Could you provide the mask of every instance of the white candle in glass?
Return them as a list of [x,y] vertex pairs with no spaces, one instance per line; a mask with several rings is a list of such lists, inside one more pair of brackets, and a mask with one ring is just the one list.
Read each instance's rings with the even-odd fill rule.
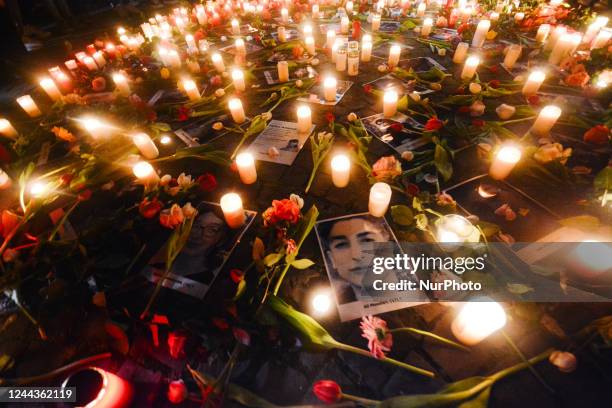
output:
[[381,19],[381,15],[379,14],[373,14],[372,17],[371,26],[371,30],[373,31],[377,31],[380,29]]
[[426,4],[424,3],[420,3],[417,7],[417,9],[416,16],[421,18],[424,16],[426,8]]
[[544,135],[548,133],[554,125],[559,118],[562,112],[560,108],[554,105],[546,105],[540,112],[533,125],[531,130],[535,133],[540,135]]
[[539,89],[546,77],[545,72],[537,70],[532,72],[527,79],[522,89],[522,93],[526,96],[536,95]]
[[346,2],[345,7],[347,14],[351,15],[353,12],[353,2],[349,0],[349,1]]
[[341,19],[341,33],[344,34],[348,34],[349,30],[349,19],[347,16],[343,16]]
[[306,51],[312,56],[316,55],[315,54],[315,42],[314,37],[310,36],[309,36],[305,38],[304,42],[306,47]]
[[425,18],[423,22],[423,26],[422,26],[420,35],[423,37],[427,37],[430,35],[432,28],[433,24],[433,20],[430,18]]
[[240,178],[243,184],[251,184],[255,183],[257,179],[257,175],[254,158],[252,154],[247,152],[243,152],[236,156],[236,163]]
[[17,132],[10,122],[10,121],[4,118],[0,118],[0,135],[2,135],[9,138],[13,138],[17,136]]
[[550,24],[543,24],[541,25],[540,25],[536,34],[536,41],[541,44],[545,42],[550,32],[551,27]]
[[158,157],[159,153],[158,149],[155,144],[151,139],[148,134],[141,132],[133,135],[132,139],[134,144],[139,150],[141,152],[142,156],[148,159],[154,159]]
[[78,69],[78,65],[77,62],[73,59],[65,61],[64,65],[70,70],[72,71]]
[[461,79],[467,80],[472,78],[475,74],[480,61],[478,57],[476,56],[469,56],[466,60],[461,75]]
[[104,57],[103,53],[100,51],[96,51],[92,56],[96,63],[99,67],[103,67],[106,63],[106,59]]
[[517,44],[513,44],[509,46],[503,62],[503,65],[508,69],[512,69],[520,56],[522,51],[522,49],[521,45]]
[[489,174],[493,179],[500,180],[505,179],[511,172],[522,156],[521,150],[517,146],[511,145],[505,145],[500,148],[493,159],[489,170]]
[[337,82],[335,78],[333,77],[326,77],[324,80],[323,84],[324,92],[324,99],[329,102],[334,102],[336,99],[336,94]]
[[567,52],[567,54],[571,56],[572,55],[574,54],[581,43],[582,41],[582,36],[580,33],[576,32],[571,34],[571,41],[570,39],[571,44]]
[[244,75],[242,70],[238,69],[233,69],[232,72],[232,79],[235,90],[239,91],[240,92],[244,92],[246,88],[245,80]]
[[548,40],[545,45],[545,49],[548,50],[552,49],[555,45],[556,43],[561,37],[562,36],[567,33],[567,27],[563,26],[556,26],[550,35],[549,39]]
[[223,72],[225,71],[225,67],[224,62],[222,57],[219,53],[216,53],[212,54],[211,59],[215,68],[215,70],[219,72]]
[[472,47],[478,48],[482,47],[485,41],[488,32],[490,28],[490,21],[485,19],[479,21],[474,34],[472,42]]
[[298,133],[309,133],[312,126],[311,110],[309,106],[304,105],[300,105],[297,109],[297,129]]
[[341,43],[339,39],[337,39],[332,46],[331,51],[331,62],[334,63],[336,62],[337,57],[337,53]]
[[506,322],[506,315],[502,306],[497,302],[473,301],[464,305],[458,315],[452,323],[451,328],[454,336],[462,343],[471,346],[479,343],[487,337],[505,326]]
[[189,34],[188,33],[185,37],[185,40],[188,47],[188,49],[191,54],[197,54],[198,52],[198,48],[194,38],[193,35]]
[[98,67],[95,61],[92,57],[88,56],[87,56],[82,59],[82,63],[91,71],[94,71],[98,69]]
[[332,181],[335,186],[339,188],[343,188],[347,186],[349,181],[351,164],[350,159],[346,155],[342,154],[337,154],[331,159],[332,177]]
[[596,18],[596,20],[591,24],[589,26],[585,32],[583,40],[586,43],[590,42],[597,34],[599,30],[606,26],[608,22],[608,17],[601,16]]
[[566,55],[572,47],[573,43],[572,39],[573,39],[571,34],[564,34],[558,39],[551,52],[549,56],[548,62],[554,65],[558,64]]
[[155,170],[151,164],[145,161],[139,161],[133,165],[132,170],[138,181],[146,185],[158,183],[159,177]]
[[221,197],[220,204],[222,210],[224,215],[225,220],[229,227],[233,229],[240,228],[244,223],[246,219],[245,212],[243,208],[242,201],[239,195],[235,193],[227,193]]
[[229,100],[228,105],[231,115],[234,121],[239,124],[245,122],[246,118],[243,106],[241,100],[237,98],[233,98]]
[[467,56],[467,53],[469,49],[469,44],[465,42],[460,42],[457,46],[453,56],[453,62],[456,64],[463,64]]
[[244,40],[241,38],[239,38],[235,40],[235,50],[237,55],[242,57],[246,56],[246,49]]
[[191,101],[196,101],[200,99],[200,93],[196,84],[194,80],[188,79],[184,79],[182,85],[183,85],[183,89],[186,94]]
[[62,95],[54,81],[48,77],[43,77],[39,83],[42,88],[53,101],[57,101],[61,99]]
[[393,90],[388,90],[384,92],[383,99],[383,113],[385,118],[389,118],[394,116],[397,111],[398,97],[398,93]]
[[392,193],[391,187],[387,183],[381,182],[377,182],[370,189],[368,209],[370,214],[375,217],[383,217],[387,211],[390,201]]
[[130,87],[128,81],[126,77],[123,73],[113,73],[112,77],[117,89],[120,93],[121,94],[125,96],[129,96],[130,94]]
[[593,41],[591,45],[591,50],[596,49],[602,48],[607,45],[610,40],[612,37],[612,30],[606,28],[602,29],[601,29]]
[[0,170],[0,190],[5,190],[11,187],[12,183],[12,181],[8,174],[1,169]]
[[362,42],[361,61],[365,62],[369,62],[371,60],[372,46],[372,39],[371,35],[367,34],[364,34],[362,38]]
[[284,26],[279,26],[277,30],[277,32],[278,38],[280,42],[286,42],[287,40],[286,30]]
[[239,23],[237,19],[232,19],[231,22],[232,33],[235,35],[240,35],[240,28]]
[[288,10],[286,8],[282,8],[281,11],[281,19],[284,24],[288,23],[289,18],[288,17]]
[[326,36],[327,42],[326,43],[328,48],[331,49],[335,43],[336,38],[336,34],[334,30],[327,30],[327,32]]
[[289,79],[289,69],[288,62],[286,61],[278,61],[277,66],[279,82],[287,82]]
[[401,47],[399,45],[395,44],[390,47],[388,61],[388,65],[392,67],[394,67],[398,65],[400,58],[401,51]]
[[337,71],[341,72],[346,70],[347,62],[347,54],[346,49],[341,49],[336,52],[336,57],[335,62]]
[[34,118],[42,115],[42,113],[30,95],[25,95],[16,99],[17,102],[21,107],[30,117]]

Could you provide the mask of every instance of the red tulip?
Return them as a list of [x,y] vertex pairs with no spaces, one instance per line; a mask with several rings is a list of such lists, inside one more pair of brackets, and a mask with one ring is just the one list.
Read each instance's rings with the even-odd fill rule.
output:
[[342,392],[340,386],[335,382],[331,380],[320,380],[313,385],[313,391],[317,398],[323,402],[330,404],[337,402],[342,398]]
[[170,402],[174,404],[180,404],[186,399],[188,394],[186,386],[182,380],[175,380],[170,383],[168,387],[167,397]]

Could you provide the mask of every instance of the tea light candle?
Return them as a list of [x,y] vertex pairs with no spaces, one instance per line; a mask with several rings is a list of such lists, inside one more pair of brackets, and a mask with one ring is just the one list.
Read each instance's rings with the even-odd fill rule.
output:
[[521,150],[517,146],[511,145],[505,145],[500,148],[493,159],[489,171],[489,175],[496,180],[502,180],[509,176],[509,175],[522,156]]
[[193,80],[189,79],[185,79],[182,81],[183,87],[183,89],[186,94],[191,101],[196,101],[200,99],[200,93],[195,82]]
[[523,95],[527,96],[536,95],[546,76],[543,71],[533,71],[529,76],[522,89]]
[[478,57],[476,56],[469,56],[466,60],[461,75],[461,79],[468,80],[472,78],[475,74],[480,61]]
[[343,16],[341,19],[341,33],[344,34],[348,34],[349,28],[349,19],[347,16]]
[[298,133],[309,133],[312,126],[311,110],[308,106],[304,105],[300,105],[297,109],[297,127]]
[[71,71],[76,70],[78,69],[78,65],[76,61],[73,59],[65,61],[64,65]]
[[239,228],[243,225],[246,219],[245,212],[243,208],[242,201],[239,195],[235,193],[227,193],[221,197],[220,203],[224,216],[225,220],[229,227],[234,229]]
[[329,102],[335,102],[336,98],[336,94],[337,82],[335,78],[333,77],[326,77],[324,80],[323,84],[324,90],[324,99]]
[[463,64],[467,56],[467,53],[469,49],[469,44],[465,42],[460,42],[457,46],[453,56],[453,63],[458,64]]
[[551,27],[550,24],[543,24],[541,25],[540,25],[536,34],[536,41],[541,44],[545,42],[550,32]]
[[282,8],[281,11],[281,19],[284,24],[287,24],[288,22],[288,10],[286,8]]
[[241,69],[235,69],[233,70],[232,71],[232,76],[233,84],[235,89],[240,92],[244,92],[246,88],[244,75]]
[[433,24],[433,20],[430,18],[425,18],[423,22],[423,25],[421,29],[420,35],[423,37],[427,37],[430,35],[432,28]]
[[388,65],[392,67],[394,67],[398,65],[400,58],[401,51],[401,47],[399,45],[395,44],[390,47],[388,61]]
[[556,26],[554,30],[552,32],[549,39],[545,45],[545,49],[548,50],[552,49],[560,38],[567,33],[567,27],[563,26]]
[[0,170],[0,190],[5,190],[11,187],[12,183],[12,181],[8,174],[1,169]]
[[82,59],[82,63],[91,71],[94,71],[98,69],[98,67],[95,61],[92,57],[88,56],[87,56]]
[[573,43],[573,39],[571,34],[563,34],[557,41],[552,50],[548,60],[549,63],[555,65],[559,63],[566,55],[570,50]]
[[315,54],[315,41],[313,37],[312,36],[308,36],[304,40],[307,52],[312,56],[316,55]]
[[373,14],[372,17],[371,26],[371,30],[373,31],[377,31],[380,29],[381,19],[381,15],[379,14]]
[[343,188],[347,186],[349,181],[350,175],[350,171],[351,163],[349,159],[346,155],[342,154],[338,154],[333,157],[331,162],[332,174],[332,181],[335,186],[339,188]]
[[133,173],[138,180],[140,182],[146,185],[158,183],[159,177],[155,170],[151,164],[145,161],[139,161],[133,165],[132,169]]
[[236,54],[243,57],[246,56],[246,49],[244,40],[242,38],[238,38],[235,42],[235,48]]
[[503,64],[507,69],[512,69],[520,56],[522,51],[522,46],[517,44],[513,44],[508,47],[508,49],[506,55],[504,59]]
[[486,38],[486,34],[487,34],[490,28],[490,21],[485,19],[479,21],[474,34],[472,42],[472,47],[478,48],[482,47]]
[[42,115],[42,113],[30,95],[25,95],[16,99],[17,102],[21,107],[30,117],[34,118]]
[[238,20],[234,19],[232,19],[231,22],[232,33],[235,35],[240,35],[240,28]]
[[220,54],[219,53],[216,53],[212,54],[211,59],[215,68],[216,71],[220,72],[220,73],[225,71],[225,67],[224,62]]
[[8,119],[0,118],[0,134],[4,136],[9,138],[13,138],[17,136],[17,132]]
[[326,35],[327,43],[326,43],[328,48],[331,49],[335,43],[336,38],[336,34],[334,30],[328,30]]
[[540,112],[533,125],[531,130],[535,133],[540,135],[544,135],[548,133],[554,125],[560,116],[562,112],[560,108],[556,106],[552,105],[548,105],[543,108]]
[[398,96],[397,92],[393,90],[388,90],[384,92],[383,99],[383,111],[384,117],[389,118],[395,115],[396,111],[397,113]]
[[96,63],[99,67],[103,67],[106,63],[106,61],[102,52],[100,51],[96,51],[96,52],[92,54],[92,56]]
[[40,85],[47,94],[53,101],[57,101],[61,99],[62,95],[55,83],[51,78],[47,77],[43,77],[40,81],[39,83]]
[[279,41],[282,42],[286,42],[287,40],[286,30],[284,26],[279,26],[277,29],[277,33]]
[[422,18],[424,16],[426,8],[426,4],[422,2],[417,7],[416,17]]
[[506,322],[506,315],[504,310],[500,304],[496,302],[472,301],[464,305],[456,318],[453,322],[451,328],[454,336],[462,343],[471,346],[479,343],[487,337],[505,326]]
[[277,64],[277,68],[278,72],[279,82],[287,82],[289,79],[289,71],[288,62],[286,61],[279,61]]
[[125,75],[121,73],[114,73],[112,76],[114,82],[119,93],[125,96],[129,96],[130,94],[130,87],[128,83],[128,81]]
[[137,134],[133,135],[132,139],[134,144],[138,148],[142,155],[144,157],[148,159],[154,159],[159,156],[159,152],[156,146],[149,136],[148,134],[142,132]]
[[612,37],[612,30],[603,28],[597,35],[593,41],[591,45],[591,50],[596,49],[602,48],[607,45],[610,40]]
[[229,100],[228,105],[232,118],[236,123],[240,124],[244,122],[246,118],[243,106],[241,100],[237,98],[233,98]]
[[236,156],[236,163],[240,178],[243,184],[251,184],[255,183],[257,179],[257,175],[254,158],[252,154],[247,152],[243,152]]
[[370,189],[368,209],[370,214],[375,217],[383,217],[387,211],[390,201],[392,193],[391,187],[387,183],[381,182],[377,182]]
[[365,62],[369,62],[371,60],[372,46],[372,39],[371,35],[367,34],[364,34],[362,38],[362,44],[361,61]]

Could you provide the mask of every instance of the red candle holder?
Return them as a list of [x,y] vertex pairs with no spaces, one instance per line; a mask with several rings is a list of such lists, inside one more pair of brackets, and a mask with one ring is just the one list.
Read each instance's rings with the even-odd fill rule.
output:
[[97,367],[87,367],[72,374],[64,380],[62,387],[75,387],[76,391],[76,397],[75,406],[87,408],[117,408],[128,407],[132,399],[133,393],[132,387],[130,383],[118,376],[114,374]]

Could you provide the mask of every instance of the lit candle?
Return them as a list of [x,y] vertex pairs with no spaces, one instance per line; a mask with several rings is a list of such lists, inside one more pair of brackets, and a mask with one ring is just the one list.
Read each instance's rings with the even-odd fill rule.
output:
[[572,34],[571,35],[571,41],[570,39],[571,44],[568,51],[568,55],[570,55],[570,56],[574,54],[581,43],[582,41],[582,36],[580,33],[576,32]]
[[232,33],[235,35],[240,35],[240,28],[238,20],[234,19],[231,20]]
[[451,252],[459,248],[462,243],[475,243],[480,241],[480,231],[466,218],[456,214],[449,214],[440,217],[435,221],[436,229],[436,235],[435,237],[441,248],[447,252]]
[[167,57],[168,65],[169,65],[174,68],[180,68],[182,63],[179,54],[177,50],[171,49],[172,50],[168,50]]
[[21,107],[30,117],[34,118],[42,115],[42,113],[30,95],[25,95],[16,99],[17,102]]
[[106,61],[102,52],[100,51],[96,51],[96,52],[92,54],[92,56],[96,63],[99,67],[103,67],[106,63]]
[[612,37],[612,30],[604,28],[597,35],[593,41],[591,45],[591,49],[597,49],[602,48],[607,45],[610,40]]
[[533,71],[529,76],[523,87],[522,92],[526,96],[536,95],[539,89],[546,77],[544,71]]
[[288,23],[288,10],[286,8],[282,8],[281,11],[281,17],[282,21],[284,24]]
[[545,42],[550,32],[551,27],[550,24],[543,24],[539,26],[536,36],[536,41],[541,44]]
[[570,50],[573,44],[572,38],[572,34],[565,34],[558,39],[552,50],[548,60],[549,63],[555,65],[559,63],[566,55]]
[[506,315],[504,310],[500,304],[493,302],[474,301],[465,304],[452,324],[451,328],[454,335],[460,342],[469,346],[477,344],[493,333],[505,326],[506,322]]
[[128,81],[125,75],[121,73],[113,73],[112,78],[113,80],[119,93],[125,96],[129,96],[130,94],[130,87],[128,83]]
[[395,44],[390,47],[388,61],[388,65],[392,67],[394,67],[398,65],[400,58],[401,51],[401,47],[399,45]]
[[286,42],[287,40],[286,31],[285,27],[281,26],[279,26],[277,30],[278,38],[280,42]]
[[289,79],[289,71],[288,62],[286,61],[278,61],[277,66],[279,82],[287,82]]
[[545,47],[546,50],[549,50],[553,48],[558,40],[565,34],[567,33],[567,28],[564,26],[556,26],[554,30],[552,32],[549,39],[546,44]]
[[371,187],[369,197],[369,203],[368,208],[371,215],[375,217],[383,217],[387,210],[389,205],[392,193],[391,187],[387,183],[381,182],[377,182]]
[[332,48],[335,43],[336,38],[336,34],[334,30],[328,30],[326,35],[327,41],[327,46],[330,50]]
[[239,124],[243,123],[246,119],[245,113],[243,107],[241,100],[237,98],[233,98],[229,100],[228,105],[231,115],[234,121]]
[[319,17],[319,4],[316,4],[316,3],[312,5],[312,16],[315,20],[316,19]]
[[465,42],[460,42],[457,46],[453,56],[453,62],[456,64],[463,64],[467,56],[467,53],[469,49],[469,44]]
[[349,0],[349,1],[346,2],[345,7],[347,14],[351,15],[353,12],[353,2]]
[[113,128],[110,126],[100,121],[98,118],[84,118],[80,120],[80,121],[87,132],[88,132],[96,139],[105,137],[109,136],[112,132]]
[[198,52],[198,48],[194,38],[192,34],[188,34],[185,36],[185,40],[188,47],[189,52],[192,54],[197,54]]
[[71,90],[72,86],[70,78],[63,71],[58,68],[60,67],[55,67],[49,70],[49,71],[51,75],[52,75],[54,80],[62,89],[67,90]]
[[39,84],[53,101],[57,101],[61,99],[62,95],[55,83],[52,79],[48,77],[45,77],[40,80]]
[[487,32],[489,31],[490,25],[490,21],[488,20],[484,19],[479,21],[474,34],[472,42],[472,47],[478,48],[482,47],[485,41]]
[[540,112],[533,125],[531,130],[535,133],[540,135],[544,135],[548,133],[554,125],[560,116],[562,112],[560,108],[556,106],[552,105],[548,105],[543,108]]
[[92,57],[88,56],[87,56],[82,59],[82,63],[91,71],[93,71],[97,70],[98,67],[95,61]]
[[244,75],[242,70],[238,69],[233,69],[232,72],[232,77],[233,83],[235,90],[239,91],[240,92],[244,92],[246,88]]
[[433,24],[433,20],[430,18],[425,18],[423,22],[423,26],[422,26],[420,35],[423,37],[427,37],[430,35],[432,28]]
[[243,184],[251,184],[255,183],[257,179],[257,175],[254,158],[252,154],[247,152],[243,152],[236,156],[236,163],[240,178]]
[[520,56],[522,51],[522,46],[517,44],[513,44],[508,47],[508,49],[506,55],[504,59],[503,64],[507,69],[512,69]]
[[308,106],[304,105],[300,105],[297,109],[297,127],[298,133],[309,133],[312,126],[311,110]]
[[583,42],[587,43],[591,41],[599,31],[601,29],[607,25],[609,18],[601,16],[596,18],[596,20],[591,24],[589,26],[585,32]]
[[216,53],[212,54],[211,59],[216,70],[216,71],[220,72],[224,72],[225,71],[225,67],[224,62],[221,55],[219,53]]
[[0,118],[0,134],[4,136],[9,138],[13,138],[17,136],[17,132],[8,119]]
[[198,9],[196,12],[196,17],[200,25],[206,25],[207,23],[207,15],[204,9]]
[[193,80],[189,79],[184,79],[182,85],[183,85],[183,89],[186,94],[191,101],[196,101],[200,99],[200,93],[196,84]]
[[384,92],[383,99],[383,111],[384,117],[389,118],[394,116],[397,111],[398,95],[396,91],[392,90],[388,90]]
[[76,61],[73,59],[65,61],[65,66],[71,71],[76,70],[78,69],[78,65]]
[[240,196],[235,193],[227,193],[221,197],[220,203],[226,222],[230,228],[240,228],[244,223],[246,219],[245,214]]
[[331,102],[335,102],[336,98],[336,94],[337,82],[335,78],[333,77],[326,77],[324,80],[323,84],[324,88],[324,97],[326,101]]
[[308,36],[304,40],[307,52],[312,56],[316,55],[315,54],[315,42],[313,37],[312,36]]
[[461,79],[468,80],[472,78],[475,74],[480,61],[478,57],[476,56],[469,56],[466,60],[461,75]]
[[348,34],[349,28],[349,19],[347,16],[343,16],[341,19],[341,33],[344,34]]
[[422,2],[417,7],[417,11],[416,16],[421,18],[424,16],[426,8],[426,4]]
[[312,36],[312,26],[309,24],[305,24],[303,28],[303,33],[305,37]]
[[373,14],[372,17],[371,26],[371,30],[373,31],[377,31],[380,29],[381,19],[381,15],[379,14]]
[[241,57],[247,56],[246,55],[246,49],[244,40],[241,38],[239,38],[235,40],[235,50],[237,55]]
[[517,23],[521,22],[524,18],[525,14],[522,12],[517,12],[514,17],[515,22]]
[[1,169],[0,170],[0,190],[5,190],[11,187],[12,183],[12,181],[8,174]]
[[347,186],[349,181],[351,163],[349,159],[346,155],[342,154],[338,154],[333,157],[331,162],[332,172],[332,181],[335,186],[339,188],[343,188]]
[[148,159],[154,159],[159,156],[159,152],[156,146],[149,136],[145,133],[140,133],[133,135],[132,139],[134,144],[139,150],[144,157]]
[[146,185],[150,184],[154,184],[159,181],[159,177],[155,170],[151,164],[145,161],[139,161],[133,165],[132,170],[138,181]]
[[364,62],[368,62],[371,60],[372,44],[372,39],[371,35],[367,34],[364,34],[362,38],[362,45],[361,60]]
[[507,145],[500,148],[494,157],[489,170],[489,175],[496,180],[502,180],[509,176],[511,172],[520,159],[522,154],[520,149],[516,146],[512,145]]
[[346,70],[347,60],[347,53],[346,49],[343,47],[337,49],[335,55],[336,70],[340,72],[344,71]]

